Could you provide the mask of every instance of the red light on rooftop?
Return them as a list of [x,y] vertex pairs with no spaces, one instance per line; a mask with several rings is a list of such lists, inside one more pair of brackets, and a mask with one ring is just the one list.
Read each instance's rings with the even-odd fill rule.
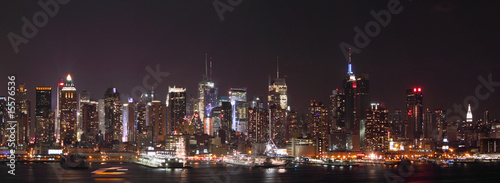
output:
[[417,90],[417,88],[414,88],[413,91],[416,92]]
[[60,81],[59,86],[64,86],[64,84],[65,83],[61,82]]
[[418,88],[418,92],[421,92],[421,88]]

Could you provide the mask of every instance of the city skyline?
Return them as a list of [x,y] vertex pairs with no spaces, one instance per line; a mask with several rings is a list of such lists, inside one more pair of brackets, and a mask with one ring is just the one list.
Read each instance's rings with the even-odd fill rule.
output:
[[[196,85],[204,73],[204,54],[208,53],[213,59],[213,79],[222,94],[234,87],[247,87],[249,97],[266,95],[266,78],[275,74],[275,57],[280,56],[280,75],[288,77],[289,104],[303,113],[307,107],[307,101],[314,99],[326,103],[333,89],[342,88],[339,79],[344,76],[346,62],[339,44],[345,42],[355,46],[352,40],[356,33],[352,27],[362,27],[374,19],[370,13],[371,9],[377,12],[386,8],[387,1],[359,2],[321,2],[317,4],[287,2],[286,8],[280,6],[280,2],[265,3],[259,2],[244,2],[232,12],[226,12],[224,21],[220,21],[210,1],[198,3],[172,2],[152,7],[149,3],[73,2],[60,6],[58,14],[50,18],[46,26],[39,28],[37,35],[26,44],[21,44],[16,55],[6,35],[0,37],[0,55],[4,55],[5,67],[0,68],[1,73],[18,75],[18,82],[25,83],[30,91],[34,91],[36,86],[49,85],[53,87],[65,74],[70,73],[75,76],[75,83],[95,96],[100,96],[108,87],[115,87],[128,94],[133,87],[142,84],[142,78],[148,74],[147,67],[154,69],[159,63],[160,71],[169,73],[158,86],[156,92],[162,99],[167,95],[169,85],[185,86],[189,95],[196,96]],[[472,10],[482,12],[497,5],[483,6],[466,2],[456,2],[445,8],[441,2],[401,2],[404,9],[400,14],[392,16],[390,24],[359,53],[353,54],[353,72],[370,74],[372,101],[384,102],[389,109],[404,109],[404,103],[399,99],[404,98],[406,88],[423,87],[427,99],[424,103],[425,108],[453,109],[453,103],[462,104],[464,98],[475,93],[474,88],[481,83],[477,78],[481,76],[485,78],[492,72],[494,81],[500,80],[494,71],[499,69],[498,56],[492,53],[499,37],[494,34],[484,34],[499,26],[490,14],[482,13],[471,14]],[[11,8],[2,10],[2,27],[1,34],[21,33],[22,17],[30,17],[41,8],[36,3],[24,2],[8,2]],[[498,101],[500,96],[493,92],[488,100],[480,101],[480,109],[488,108],[492,111],[500,111],[500,107],[491,101]],[[127,14],[128,21],[117,18],[126,15],[121,12],[132,7],[142,11]],[[0,95],[5,95],[6,86],[0,85]],[[143,24],[140,20],[172,23],[155,23]],[[240,29],[241,26],[255,28],[255,31]],[[100,9],[108,5],[113,5],[113,9]],[[417,6],[428,11],[416,11]],[[498,113],[492,113],[492,117],[499,118]],[[312,14],[300,13],[306,11],[317,12]],[[259,15],[251,10],[263,11]],[[462,29],[463,25],[474,29]],[[153,12],[145,15],[143,10]],[[438,40],[436,45],[430,40]],[[315,34],[303,34],[311,31]],[[115,11],[117,16],[110,16]],[[264,40],[269,44],[262,44]]]
[[288,1],[284,0],[262,1],[235,0],[153,1],[100,1],[38,0],[34,1],[6,1],[0,8],[0,83],[0,140],[0,170],[9,174],[0,180],[10,182],[21,179],[31,182],[63,182],[75,180],[86,182],[109,180],[131,182],[157,181],[182,182],[324,182],[339,181],[356,182],[435,181],[494,180],[500,160],[500,58],[497,53],[500,24],[500,2],[443,0],[425,1],[399,0]]

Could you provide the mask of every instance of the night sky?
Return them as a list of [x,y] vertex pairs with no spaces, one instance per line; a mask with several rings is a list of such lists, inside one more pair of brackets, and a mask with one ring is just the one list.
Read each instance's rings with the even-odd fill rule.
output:
[[[219,89],[219,96],[226,95],[230,87],[248,87],[248,98],[267,95],[268,76],[276,77],[276,56],[280,57],[280,75],[287,77],[289,105],[304,113],[309,100],[316,99],[327,105],[332,89],[342,88],[342,81],[347,69],[347,62],[339,46],[343,42],[354,45],[355,27],[363,29],[368,22],[375,20],[369,12],[387,9],[388,0],[374,1],[336,1],[244,0],[231,11],[225,12],[221,21],[211,1],[160,1],[71,1],[65,5],[60,5],[55,17],[49,17],[46,25],[38,28],[38,33],[25,44],[20,44],[16,55],[7,35],[11,32],[22,36],[23,16],[31,21],[34,13],[42,10],[35,0],[3,1],[0,7],[0,83],[0,96],[7,95],[7,74],[17,74],[17,83],[26,83],[34,106],[35,86],[56,86],[60,80],[70,73],[79,92],[86,88],[94,100],[102,98],[107,88],[116,87],[121,94],[130,94],[133,87],[142,85],[142,78],[149,73],[144,68],[160,66],[160,71],[169,73],[155,90],[158,99],[165,100],[168,85],[187,87],[188,93],[195,96],[197,85],[205,71],[204,57],[206,53],[213,58],[213,79]],[[406,90],[415,86],[423,87],[424,108],[452,108],[453,103],[462,104],[467,96],[474,96],[476,87],[482,83],[477,78],[481,76],[487,79],[489,74],[493,75],[493,81],[499,81],[500,5],[497,1],[416,1],[401,0],[402,12],[391,16],[391,22],[371,39],[370,43],[352,56],[354,74],[366,73],[370,75],[370,93],[373,102],[384,102],[390,110],[404,109]],[[486,100],[479,100],[479,107],[474,113],[476,119],[480,118],[484,109],[489,108],[494,118],[500,118],[500,86],[495,86],[494,90]],[[483,87],[481,93],[490,92]],[[228,4],[226,0],[220,0],[223,4]]]

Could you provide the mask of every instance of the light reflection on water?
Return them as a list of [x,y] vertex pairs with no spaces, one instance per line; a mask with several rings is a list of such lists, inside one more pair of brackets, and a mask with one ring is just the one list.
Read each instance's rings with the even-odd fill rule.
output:
[[[411,165],[415,172],[405,172],[409,167],[393,165],[389,166],[381,164],[377,164],[353,167],[313,165],[300,165],[294,168],[254,168],[233,166],[231,167],[226,167],[220,164],[198,164],[188,169],[171,169],[163,168],[155,169],[129,163],[108,163],[103,165],[99,164],[92,164],[91,168],[82,170],[62,169],[58,163],[32,163],[24,164],[17,164],[16,171],[16,176],[2,176],[1,182],[23,182],[21,180],[28,182],[46,183],[61,182],[79,183],[82,182],[115,182],[138,183],[169,182],[277,182],[394,182],[395,180],[405,182],[432,182],[436,181],[445,182],[469,182],[473,180],[477,182],[494,182],[499,179],[498,172],[499,165],[481,165],[476,164],[452,165],[444,167],[428,164]],[[112,167],[119,166],[128,169],[126,177],[115,177],[91,178],[91,172],[100,168]],[[0,166],[0,172],[7,172],[8,167],[4,166]]]

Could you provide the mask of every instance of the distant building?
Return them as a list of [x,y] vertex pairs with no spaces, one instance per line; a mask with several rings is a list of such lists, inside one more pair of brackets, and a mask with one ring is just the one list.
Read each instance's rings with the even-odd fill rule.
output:
[[275,143],[278,147],[282,147],[286,145],[286,130],[278,130],[286,128],[288,104],[287,88],[286,81],[286,77],[280,77],[279,72],[279,64],[277,59],[277,67],[276,78],[269,77],[268,96],[268,103],[270,119],[270,125],[268,126],[269,130],[268,134],[270,135],[269,139],[273,139]]
[[388,149],[389,141],[388,133],[389,129],[388,122],[388,110],[384,106],[377,103],[372,103],[371,108],[367,113],[366,127],[365,134],[365,144],[364,151],[380,152]]
[[232,107],[232,130],[236,131],[238,133],[247,133],[247,114],[248,110],[247,97],[247,93],[246,88],[231,88],[229,92],[230,100]]
[[422,89],[419,87],[415,87],[415,88],[407,90],[406,105],[406,120],[405,133],[406,137],[411,141],[414,147],[419,144],[420,139],[423,138],[423,120],[424,114],[423,116]]
[[178,88],[174,87],[169,87],[168,95],[167,96],[168,120],[168,133],[173,135],[174,134],[183,134],[187,133],[187,131],[185,125],[187,126],[186,121],[187,123],[186,108],[187,101],[186,94],[186,88]]
[[76,130],[77,126],[76,127],[77,117],[77,91],[72,80],[71,76],[68,74],[64,83],[60,83],[60,88],[58,97],[59,105],[59,111],[60,117],[59,115],[60,127],[60,140],[66,145],[72,144],[76,142],[77,138]]
[[161,101],[157,100],[153,100],[152,102],[147,105],[147,124],[152,127],[152,140],[154,144],[163,144],[165,137],[167,134],[167,123],[166,125],[167,111],[166,104],[163,104]]
[[120,98],[120,93],[114,88],[108,88],[104,94],[105,116],[105,141],[109,142],[113,141],[117,141],[121,142],[122,138],[122,130],[123,126],[122,121],[122,106]]
[[329,142],[328,135],[330,134],[328,116],[328,109],[320,102],[313,101],[311,101],[307,111],[307,118],[306,120],[308,132],[308,138],[317,139],[318,147],[319,152],[323,153],[328,151],[328,140]]
[[37,143],[50,142],[54,142],[54,123],[53,125],[54,119],[49,118],[51,111],[52,98],[51,87],[36,87],[36,94],[35,117],[35,142]]
[[368,75],[366,73],[360,77],[356,77],[352,70],[351,60],[351,56],[349,53],[349,60],[347,72],[343,81],[344,88],[345,108],[345,131],[351,133],[352,137],[353,151],[360,151],[363,145],[364,135],[365,135],[364,128],[366,120],[366,110],[370,108],[369,81]]

